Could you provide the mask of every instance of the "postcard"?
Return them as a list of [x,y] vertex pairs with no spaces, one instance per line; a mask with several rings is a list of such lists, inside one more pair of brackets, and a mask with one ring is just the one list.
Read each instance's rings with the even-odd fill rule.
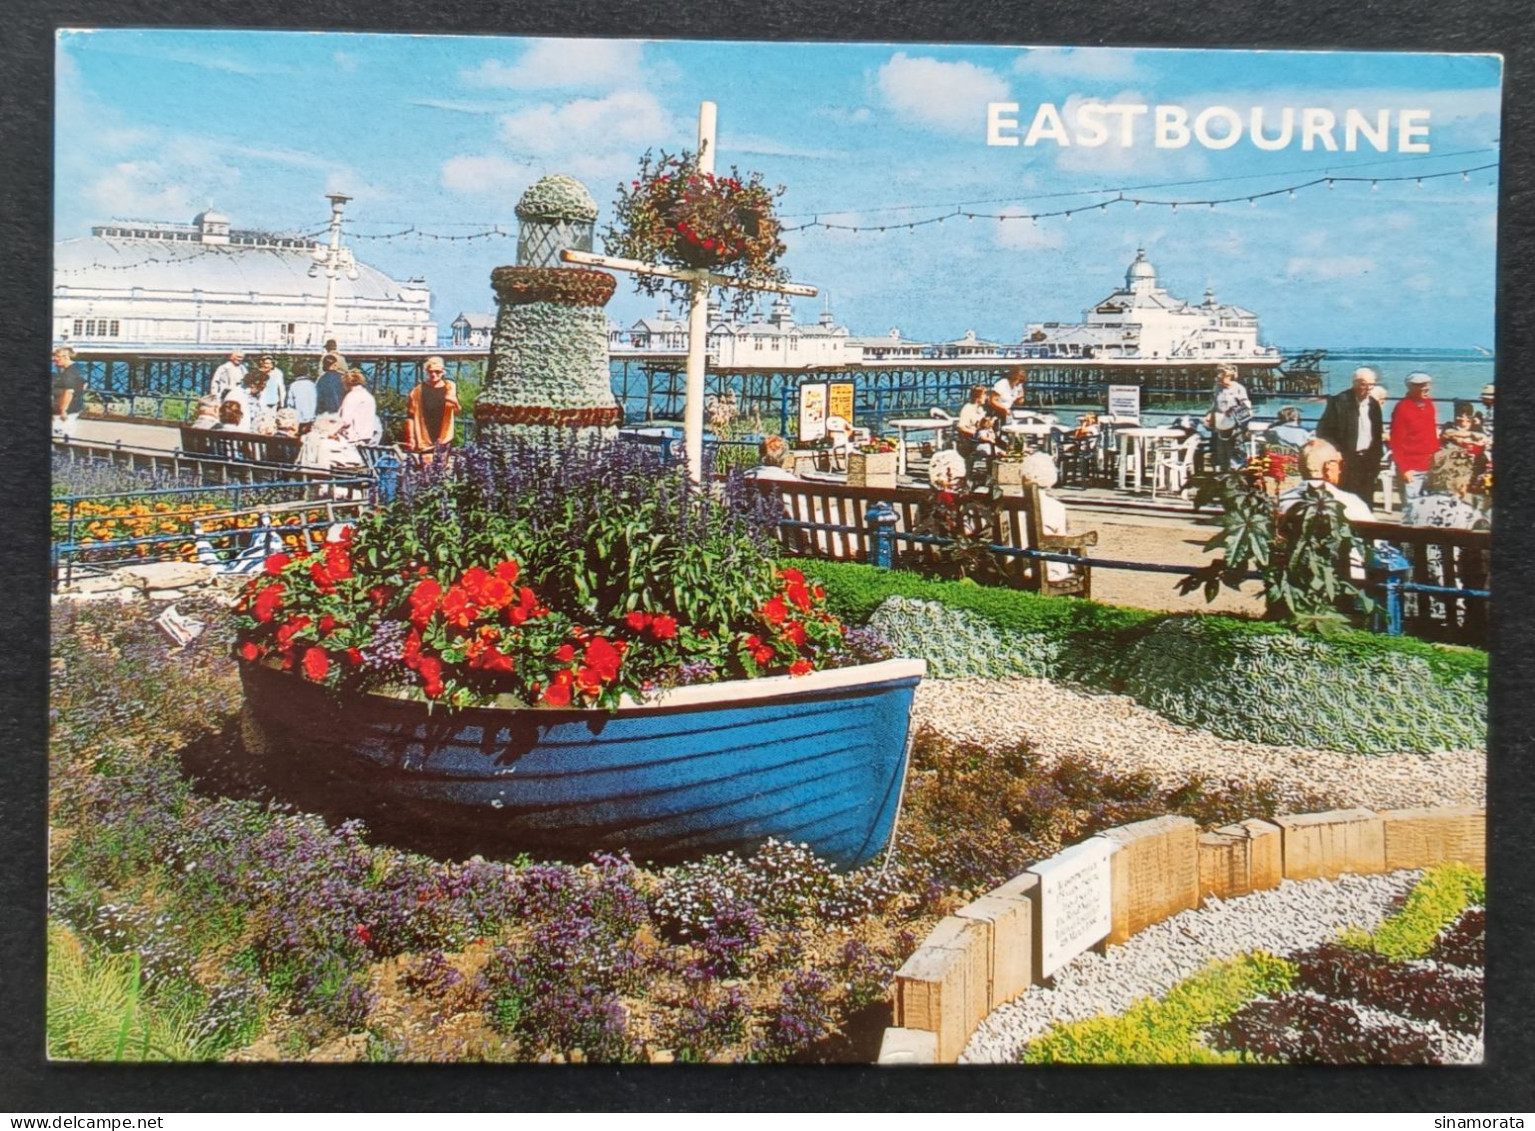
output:
[[1484,1054],[1487,685],[1497,394],[1495,308],[1502,60],[1495,55],[606,39],[87,28],[57,34],[53,293],[48,1053],[56,1061],[687,1063],[1013,1064],[1481,1064]]

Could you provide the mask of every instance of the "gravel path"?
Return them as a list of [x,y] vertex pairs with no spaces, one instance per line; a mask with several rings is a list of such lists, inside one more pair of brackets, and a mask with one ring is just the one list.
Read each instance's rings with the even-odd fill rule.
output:
[[[1057,972],[1054,988],[1036,987],[993,1012],[973,1035],[960,1059],[962,1063],[1013,1063],[1027,1042],[1045,1032],[1053,1021],[1076,1021],[1122,1013],[1138,998],[1161,995],[1211,962],[1260,948],[1283,955],[1303,950],[1334,938],[1340,930],[1353,924],[1373,931],[1389,912],[1393,901],[1405,895],[1422,873],[1404,871],[1376,876],[1344,876],[1337,880],[1285,881],[1276,889],[1228,901],[1209,900],[1202,909],[1187,911],[1145,929],[1124,944],[1108,948],[1103,956],[1088,950]],[[1445,1052],[1458,1060],[1474,1062],[1481,1060],[1481,1040],[1460,1038],[1445,1042]]]
[[1375,808],[1403,808],[1432,805],[1480,805],[1485,803],[1485,750],[1475,749],[1429,755],[1407,754],[1364,756],[1230,740],[1172,723],[1125,696],[1089,695],[1041,679],[924,681],[917,689],[914,720],[949,737],[992,745],[1028,741],[1048,762],[1069,756],[1084,756],[1101,769],[1123,772],[1145,770],[1169,787],[1196,773],[1213,779],[1274,780],[1286,800],[1303,801],[1307,790],[1333,796],[1344,804]]

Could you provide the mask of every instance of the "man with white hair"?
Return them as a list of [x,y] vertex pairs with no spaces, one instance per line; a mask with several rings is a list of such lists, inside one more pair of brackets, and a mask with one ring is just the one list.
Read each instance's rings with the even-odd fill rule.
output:
[[246,370],[243,364],[243,351],[237,349],[230,352],[227,360],[214,371],[210,384],[209,393],[222,401],[235,389],[242,385],[246,377]]
[[1340,484],[1343,490],[1368,504],[1373,498],[1380,471],[1383,448],[1383,419],[1380,404],[1372,394],[1379,376],[1373,368],[1361,367],[1354,371],[1351,387],[1329,398],[1315,433],[1316,437],[1331,444],[1342,460]]
[[1345,517],[1351,522],[1371,521],[1373,516],[1371,509],[1359,496],[1340,488],[1339,484],[1346,462],[1336,447],[1325,439],[1316,438],[1309,441],[1301,448],[1299,460],[1302,483],[1278,495],[1277,503],[1281,514],[1287,512],[1298,503],[1308,489],[1321,489],[1338,501],[1343,507]]
[[[1046,453],[1036,451],[1026,456],[1022,462],[1021,479],[1025,486],[1033,486],[1038,489],[1039,509],[1042,529],[1039,533],[1063,535],[1068,533],[1068,519],[1065,505],[1047,492],[1058,483],[1058,468],[1053,458]],[[1074,567],[1062,562],[1046,562],[1046,576],[1051,581],[1062,581],[1072,576]]]

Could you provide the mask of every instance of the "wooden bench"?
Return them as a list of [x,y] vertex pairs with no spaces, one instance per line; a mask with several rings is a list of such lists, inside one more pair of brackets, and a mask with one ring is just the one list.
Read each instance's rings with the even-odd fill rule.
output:
[[180,427],[181,449],[184,454],[233,461],[292,465],[297,462],[301,442],[298,438],[218,429],[199,429],[184,425]]
[[[869,562],[872,533],[865,516],[872,505],[883,501],[895,509],[897,534],[910,534],[921,528],[924,509],[932,502],[933,492],[915,488],[852,487],[845,484],[810,481],[763,480],[756,486],[764,495],[780,498],[784,517],[777,530],[778,539],[788,556],[846,561]],[[1051,594],[1091,596],[1091,571],[1085,551],[1097,542],[1097,532],[1057,535],[1043,533],[1038,493],[1032,488],[1026,494],[996,500],[990,530],[973,532],[998,545],[1067,554],[1083,559],[1067,579],[1051,580],[1044,562],[1018,555],[996,554],[998,569],[1011,585]],[[897,559],[920,568],[937,569],[941,560],[941,547],[897,539]],[[980,502],[986,497],[973,494],[972,499]]]

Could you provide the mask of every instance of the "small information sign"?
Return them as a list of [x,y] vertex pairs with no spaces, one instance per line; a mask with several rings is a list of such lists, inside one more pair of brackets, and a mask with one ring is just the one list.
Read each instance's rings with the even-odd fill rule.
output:
[[1036,950],[1040,977],[1048,977],[1072,958],[1109,935],[1112,924],[1111,885],[1111,857],[1118,847],[1105,838],[1093,837],[1027,869],[1039,878],[1037,912],[1038,934]]
[[798,388],[799,400],[798,440],[801,444],[818,442],[826,436],[828,385],[823,382],[802,383]]
[[1139,385],[1108,385],[1107,410],[1110,415],[1139,418],[1141,414],[1141,390]]
[[829,396],[827,412],[829,416],[839,416],[850,424],[854,424],[854,397],[855,387],[852,382],[834,382],[829,385]]

